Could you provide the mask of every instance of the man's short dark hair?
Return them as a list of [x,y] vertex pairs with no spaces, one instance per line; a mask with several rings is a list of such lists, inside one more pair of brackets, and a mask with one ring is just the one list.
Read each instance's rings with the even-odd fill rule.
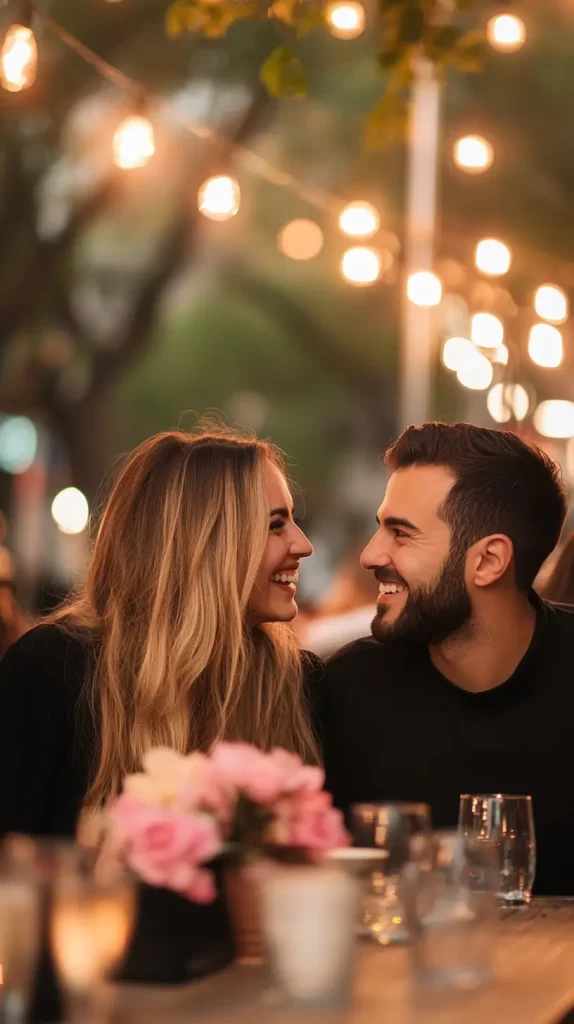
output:
[[541,566],[558,542],[566,515],[567,505],[559,467],[539,448],[525,442],[512,432],[480,427],[467,423],[448,424],[438,422],[408,427],[385,453],[385,464],[391,472],[414,466],[441,466],[453,472],[455,482],[440,511],[441,518],[450,526],[453,544],[464,551],[483,537],[498,533],[507,536],[513,543],[515,579],[518,588],[526,592],[531,586]]

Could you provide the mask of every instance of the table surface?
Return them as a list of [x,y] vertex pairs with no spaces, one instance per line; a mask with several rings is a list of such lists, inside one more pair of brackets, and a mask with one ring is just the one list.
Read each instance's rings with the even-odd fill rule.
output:
[[208,1024],[228,1024],[231,1019],[238,1024],[394,1024],[493,1024],[557,1024],[574,1004],[574,904],[573,900],[535,900],[530,907],[506,913],[501,921],[496,946],[494,979],[491,984],[478,992],[436,997],[422,1005],[416,1003],[411,987],[408,949],[404,947],[380,947],[366,940],[360,941],[353,1006],[346,1011],[331,1013],[294,1012],[282,1008],[263,968],[235,965],[221,973],[194,985],[164,989],[141,986],[125,986],[117,992],[119,1017],[126,1024],[187,1024],[191,1020]]

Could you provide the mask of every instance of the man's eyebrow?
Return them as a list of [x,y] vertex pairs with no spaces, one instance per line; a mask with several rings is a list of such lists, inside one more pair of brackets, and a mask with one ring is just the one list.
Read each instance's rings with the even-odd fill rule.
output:
[[[390,516],[386,516],[383,520],[384,525],[388,528],[398,527],[407,529],[413,532],[418,532],[418,528],[409,520],[402,517]],[[380,526],[380,519],[378,515],[375,517]]]

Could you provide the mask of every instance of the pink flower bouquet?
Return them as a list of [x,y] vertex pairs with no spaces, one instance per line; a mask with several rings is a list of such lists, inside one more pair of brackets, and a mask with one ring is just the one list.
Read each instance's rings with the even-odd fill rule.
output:
[[142,880],[154,886],[167,887],[198,903],[209,903],[216,897],[215,877],[206,865],[225,852],[237,864],[252,862],[281,848],[296,848],[317,860],[331,850],[349,844],[341,813],[333,808],[330,795],[323,790],[324,774],[320,768],[305,766],[299,757],[279,748],[267,754],[248,744],[221,742],[207,755],[196,753],[184,756],[163,747],[151,751],[145,759],[143,772],[125,777],[123,794],[110,805],[110,846]]

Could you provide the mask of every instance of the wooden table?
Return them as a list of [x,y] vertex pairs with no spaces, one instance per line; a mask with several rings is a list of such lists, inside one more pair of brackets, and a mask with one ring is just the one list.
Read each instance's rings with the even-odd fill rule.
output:
[[557,1024],[574,1004],[574,900],[536,900],[530,908],[507,913],[502,919],[496,947],[495,975],[492,984],[480,992],[434,997],[434,1004],[418,1005],[411,987],[408,950],[403,947],[381,948],[364,939],[360,942],[354,1006],[345,1012],[317,1014],[287,1011],[278,1005],[278,997],[269,984],[264,969],[235,966],[203,982],[178,989],[165,989],[125,986],[119,993],[119,1019],[126,1024],[182,1024],[201,1022],[208,1024],[312,1024],[487,1024]]

